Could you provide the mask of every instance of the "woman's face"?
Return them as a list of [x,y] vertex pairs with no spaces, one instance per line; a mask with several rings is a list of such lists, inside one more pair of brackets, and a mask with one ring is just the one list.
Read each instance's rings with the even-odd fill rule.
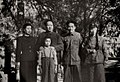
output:
[[50,38],[46,38],[45,41],[45,46],[50,46],[51,44],[51,39]]
[[26,26],[25,31],[26,34],[29,35],[32,33],[32,27],[30,26]]
[[47,31],[52,32],[53,32],[54,26],[53,27],[53,22],[52,21],[48,21],[46,25],[46,27]]

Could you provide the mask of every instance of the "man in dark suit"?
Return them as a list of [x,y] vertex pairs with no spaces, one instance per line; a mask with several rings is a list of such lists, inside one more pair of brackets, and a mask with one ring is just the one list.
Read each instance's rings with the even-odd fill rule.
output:
[[23,36],[18,37],[17,40],[16,56],[17,68],[18,70],[20,65],[20,82],[37,82],[37,55],[35,51],[35,44],[36,40],[35,37],[31,36],[32,30],[32,25],[28,23],[26,23],[23,27]]
[[81,69],[80,62],[81,64],[81,59],[79,53],[80,55],[79,50],[80,52],[80,47],[82,40],[82,38],[80,34],[81,33],[75,32],[76,27],[76,23],[73,21],[68,21],[67,24],[67,30],[70,32],[63,38],[64,46],[63,58],[64,72],[64,78],[63,82],[82,82],[81,77]]

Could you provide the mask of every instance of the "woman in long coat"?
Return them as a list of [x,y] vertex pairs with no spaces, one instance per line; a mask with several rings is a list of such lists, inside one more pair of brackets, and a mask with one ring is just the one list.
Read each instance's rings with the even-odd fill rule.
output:
[[17,38],[17,42],[16,55],[16,61],[18,65],[18,67],[17,65],[18,70],[20,65],[20,82],[37,82],[37,53],[36,55],[34,48],[35,50],[35,45],[36,39],[33,37],[29,35],[32,33],[32,28],[31,24],[26,24],[23,26],[24,32],[23,36]]

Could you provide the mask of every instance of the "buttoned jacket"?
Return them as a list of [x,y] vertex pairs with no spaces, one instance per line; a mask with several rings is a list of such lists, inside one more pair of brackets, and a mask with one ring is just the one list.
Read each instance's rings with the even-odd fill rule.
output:
[[31,36],[28,37],[23,35],[23,36],[18,37],[17,40],[17,44],[16,48],[17,46],[16,51],[16,60],[17,62],[24,61],[32,61],[36,60],[37,56],[36,54],[35,47],[36,38]]
[[81,33],[75,32],[71,34],[69,34],[65,37],[63,39],[64,46],[63,59],[63,63],[67,65],[75,65],[80,63],[81,59],[80,60],[80,55],[79,50],[80,52],[80,46],[82,39],[81,35],[79,34]]

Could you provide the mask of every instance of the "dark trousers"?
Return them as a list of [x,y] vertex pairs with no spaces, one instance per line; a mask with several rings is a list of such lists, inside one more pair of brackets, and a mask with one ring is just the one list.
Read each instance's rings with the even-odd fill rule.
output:
[[22,61],[20,65],[20,82],[37,82],[37,62],[35,61]]
[[53,58],[49,58],[45,57],[46,58],[42,58],[42,69],[41,82],[54,82],[54,75],[55,77],[54,70],[54,62]]
[[87,72],[88,78],[88,82],[105,82],[105,72],[103,64],[90,64],[92,65],[88,65],[87,69],[88,73]]
[[63,82],[82,82],[81,77],[81,69],[80,64],[78,65],[65,65],[64,68],[64,78]]

